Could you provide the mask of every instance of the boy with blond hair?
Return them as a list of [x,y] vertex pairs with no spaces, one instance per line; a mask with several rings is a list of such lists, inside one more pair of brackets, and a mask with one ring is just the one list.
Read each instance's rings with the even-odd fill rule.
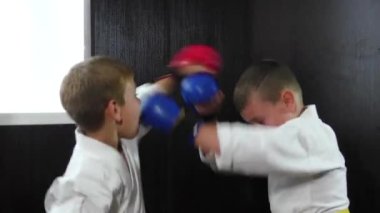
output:
[[130,68],[121,62],[112,58],[101,56],[96,56],[75,65],[66,76],[62,83],[60,93],[62,105],[68,114],[75,122],[77,126],[75,132],[76,144],[69,163],[63,176],[56,179],[48,190],[45,200],[45,208],[47,212],[57,213],[76,212],[106,213],[110,212],[121,213],[129,212],[138,213],[144,213],[145,211],[140,174],[140,165],[137,141],[147,132],[144,127],[139,125],[140,117],[140,101],[135,95],[142,99],[157,92],[168,92],[174,84],[174,80],[169,78],[163,79],[154,84],[145,85],[142,90],[136,91],[133,72]]

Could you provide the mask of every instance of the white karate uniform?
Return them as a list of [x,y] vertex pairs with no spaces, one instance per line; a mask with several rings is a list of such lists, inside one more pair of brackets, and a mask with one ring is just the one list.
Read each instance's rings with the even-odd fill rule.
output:
[[[149,130],[141,125],[139,133],[137,137],[131,140],[121,139],[121,145],[124,153],[122,154],[112,147],[83,134],[77,129],[75,132],[76,140],[76,144],[69,163],[63,176],[55,179],[48,191],[45,198],[45,208],[47,212],[52,213],[145,213],[145,208],[144,204],[140,174],[140,164],[138,150],[138,140]],[[144,86],[137,88],[137,96],[141,99],[157,92],[162,92],[156,85],[146,84]]]
[[217,123],[217,129],[221,155],[201,156],[202,160],[210,164],[217,170],[232,172],[249,175],[268,175],[268,190],[271,209],[272,213],[331,213],[348,208],[349,202],[347,195],[346,170],[344,158],[339,150],[335,134],[331,127],[321,121],[318,116],[315,105],[309,105],[299,118],[293,119],[278,127],[270,127],[237,123]]

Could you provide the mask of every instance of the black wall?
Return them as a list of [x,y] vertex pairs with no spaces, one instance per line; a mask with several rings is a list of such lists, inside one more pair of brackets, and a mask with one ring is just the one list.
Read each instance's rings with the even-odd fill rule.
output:
[[[220,50],[225,61],[220,81],[227,98],[220,120],[238,120],[239,116],[235,111],[231,102],[231,93],[238,76],[250,62],[265,58],[274,58],[289,64],[296,73],[303,88],[306,104],[316,104],[321,118],[335,129],[348,169],[348,186],[352,212],[373,212],[380,208],[380,173],[379,169],[380,155],[380,96],[376,87],[380,84],[380,1],[372,0],[254,0],[221,1],[211,0],[161,0],[117,0],[109,1],[93,0],[91,6],[92,18],[92,54],[112,55],[128,63],[136,70],[136,80],[139,85],[169,71],[165,67],[171,55],[182,46],[189,43],[205,43],[213,45]],[[269,212],[265,179],[216,174],[199,161],[198,154],[186,141],[195,119],[190,116],[169,136],[154,132],[149,133],[141,142],[140,151],[145,201],[148,212],[176,213],[182,212]],[[0,212],[43,212],[43,197],[52,180],[63,173],[74,145],[73,125],[53,125],[49,126],[0,126]]]
[[44,212],[43,203],[44,196],[53,179],[58,175],[63,174],[75,143],[74,134],[74,125],[51,125],[47,126],[0,126],[0,213],[7,213],[32,212]]
[[[93,23],[93,54],[103,54],[115,56],[132,65],[136,72],[136,81],[140,84],[153,79],[170,71],[166,67],[171,55],[184,45],[191,43],[204,43],[213,45],[220,50],[225,59],[224,68],[220,77],[221,84],[228,98],[221,119],[227,120],[239,118],[231,103],[231,94],[234,83],[242,71],[250,62],[250,29],[252,18],[249,1],[240,1],[228,2],[195,0],[189,1],[167,1],[137,0],[112,2],[100,1],[92,1]],[[243,177],[234,175],[217,175],[206,166],[200,162],[198,152],[188,142],[195,120],[190,118],[180,124],[171,136],[162,135],[156,132],[152,132],[141,142],[140,151],[143,183],[146,206],[148,212],[243,212],[268,212],[268,204],[266,184],[265,179]]]
[[346,1],[330,0],[315,1],[311,0],[283,0],[279,1],[271,0],[256,0],[251,9],[254,13],[252,33],[253,34],[252,53],[253,60],[264,57],[274,57],[290,65],[296,73],[303,88],[305,103],[310,104],[316,104],[321,118],[327,123],[331,125],[336,132],[341,150],[345,157],[348,170],[348,188],[352,212],[364,212],[377,211],[380,207],[380,101],[380,24],[380,1],[366,0],[350,0]]

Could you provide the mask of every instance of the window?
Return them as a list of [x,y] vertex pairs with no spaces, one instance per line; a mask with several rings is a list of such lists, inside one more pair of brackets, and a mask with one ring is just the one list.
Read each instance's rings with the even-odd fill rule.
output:
[[59,89],[63,77],[74,64],[84,59],[86,51],[90,50],[87,44],[89,39],[85,39],[85,32],[89,26],[85,27],[89,13],[89,1],[71,0],[13,0],[0,2],[0,24],[1,28],[0,41],[0,56],[1,60],[0,77],[0,124],[5,125],[34,124],[64,123],[71,122],[64,112],[59,99]]

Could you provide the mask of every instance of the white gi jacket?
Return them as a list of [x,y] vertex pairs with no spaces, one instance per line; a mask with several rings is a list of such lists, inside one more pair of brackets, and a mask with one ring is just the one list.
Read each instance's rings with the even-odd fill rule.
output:
[[[131,140],[121,139],[121,145],[123,149],[123,154],[109,146],[83,134],[77,129],[75,132],[76,140],[76,144],[69,163],[63,176],[56,178],[47,192],[45,199],[45,208],[47,212],[52,213],[145,213],[145,208],[144,204],[140,174],[140,164],[138,150],[138,141],[147,131],[146,127],[141,126],[137,137]],[[156,86],[147,84],[137,89],[137,96],[141,99],[161,90]]]
[[201,154],[202,160],[208,163],[217,170],[232,172],[249,175],[268,175],[268,190],[271,209],[272,213],[330,213],[348,208],[349,202],[347,195],[346,170],[344,158],[339,150],[335,134],[331,127],[319,120],[315,105],[309,105],[299,118],[293,119],[278,127],[268,127],[256,125],[250,125],[239,123],[217,123],[217,131],[221,152],[219,156],[210,155],[205,157]]

